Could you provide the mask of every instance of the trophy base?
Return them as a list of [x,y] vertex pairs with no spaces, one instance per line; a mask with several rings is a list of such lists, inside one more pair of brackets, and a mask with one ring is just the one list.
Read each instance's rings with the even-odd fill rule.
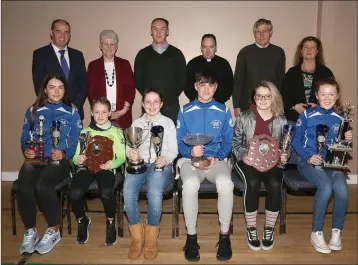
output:
[[33,159],[25,159],[25,162],[33,165],[48,165],[49,161],[48,159],[44,158],[37,158]]
[[130,174],[141,174],[145,172],[146,172],[147,168],[147,167],[144,163],[138,164],[134,164],[128,163],[128,166],[126,168],[126,172]]
[[197,168],[201,168],[206,167],[210,165],[211,161],[207,159],[207,158],[203,156],[204,157],[196,157],[192,158],[191,162],[192,166],[196,167]]
[[349,167],[346,165],[334,164],[324,163],[324,168],[327,168],[339,170],[350,171]]

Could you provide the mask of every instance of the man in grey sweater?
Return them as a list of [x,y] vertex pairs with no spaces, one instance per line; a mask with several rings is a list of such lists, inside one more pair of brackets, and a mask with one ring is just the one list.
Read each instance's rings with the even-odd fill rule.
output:
[[241,110],[248,109],[251,92],[257,82],[264,80],[273,82],[279,89],[285,73],[285,65],[286,59],[284,51],[281,47],[271,44],[270,39],[273,33],[273,27],[271,21],[261,18],[255,22],[253,29],[255,39],[255,43],[242,48],[238,54],[236,64],[234,76],[234,83],[232,99],[233,101],[234,113],[236,117],[239,115]]

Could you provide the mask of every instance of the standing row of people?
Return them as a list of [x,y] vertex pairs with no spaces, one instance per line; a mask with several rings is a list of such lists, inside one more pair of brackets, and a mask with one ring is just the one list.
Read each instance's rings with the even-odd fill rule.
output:
[[218,88],[214,96],[216,100],[225,104],[232,96],[235,118],[241,111],[249,108],[249,98],[257,81],[264,80],[272,82],[282,93],[285,110],[288,120],[295,122],[300,114],[308,107],[314,106],[317,102],[314,95],[316,90],[315,80],[326,77],[334,77],[332,72],[325,65],[323,54],[323,47],[321,41],[315,37],[306,37],[298,45],[294,59],[294,66],[285,73],[286,59],[284,49],[269,42],[273,33],[273,26],[270,20],[260,19],[255,22],[253,29],[255,43],[242,48],[238,54],[234,74],[228,61],[217,55],[217,41],[214,34],[204,34],[201,41],[201,55],[190,60],[187,65],[184,55],[179,49],[168,43],[167,38],[169,34],[169,22],[163,18],[155,18],[151,24],[152,44],[140,50],[135,58],[134,67],[134,74],[128,61],[116,55],[119,39],[117,34],[112,30],[105,30],[101,32],[99,40],[99,47],[102,53],[101,57],[89,63],[87,71],[83,54],[78,50],[68,47],[71,35],[71,28],[67,21],[60,19],[53,21],[50,31],[52,43],[34,51],[32,71],[35,90],[38,95],[44,77],[47,72],[59,72],[69,83],[69,98],[71,102],[79,111],[80,117],[84,119],[83,106],[87,97],[90,103],[99,96],[104,96],[111,101],[112,118],[121,128],[128,128],[132,122],[132,106],[135,98],[136,90],[143,96],[146,89],[155,88],[162,94],[164,104],[161,112],[176,123],[179,107],[179,97],[183,90],[189,101],[194,100],[197,94],[195,87],[195,74],[207,68],[212,69],[218,80]]

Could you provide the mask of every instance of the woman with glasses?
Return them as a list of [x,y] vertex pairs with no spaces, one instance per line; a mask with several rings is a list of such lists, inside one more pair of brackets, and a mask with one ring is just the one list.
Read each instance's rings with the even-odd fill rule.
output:
[[115,122],[120,127],[124,129],[130,127],[132,120],[132,106],[135,96],[135,88],[133,74],[130,64],[127,60],[115,56],[118,48],[118,35],[112,30],[103,30],[100,35],[100,43],[99,47],[102,53],[101,57],[89,63],[88,68],[88,100],[90,102],[102,96],[107,98],[111,103],[111,120]]
[[317,102],[315,94],[316,90],[316,81],[323,78],[335,77],[334,76],[330,69],[326,67],[323,55],[323,47],[321,42],[317,37],[308,36],[301,40],[297,48],[294,58],[294,66],[288,70],[284,77],[281,89],[284,105],[284,110],[288,120],[295,124],[299,116],[302,113],[308,108],[315,106]]
[[[125,178],[123,190],[125,209],[128,218],[129,228],[132,239],[128,254],[128,258],[132,260],[139,258],[144,248],[144,258],[148,260],[152,260],[156,258],[158,253],[157,244],[157,240],[159,233],[159,227],[162,210],[162,193],[173,180],[172,162],[178,156],[178,150],[176,138],[176,128],[173,121],[160,113],[163,103],[161,94],[155,89],[148,88],[143,94],[142,103],[145,113],[133,122],[132,127],[138,127],[143,129],[143,143],[137,148],[131,148],[127,145],[126,154],[129,160],[136,161],[143,159],[147,168],[145,172],[139,174],[127,173]],[[148,200],[147,221],[142,222],[138,200],[139,193],[144,185],[147,185],[147,196]],[[151,137],[151,127],[161,125],[164,129],[161,148],[161,153],[158,157],[154,145],[158,139]]]
[[[274,243],[274,228],[279,212],[281,205],[281,190],[283,174],[282,169],[276,165],[267,171],[259,171],[253,166],[255,162],[248,153],[250,149],[249,142],[253,137],[265,134],[272,137],[280,144],[282,128],[287,122],[283,112],[283,105],[281,96],[274,84],[268,81],[261,81],[255,87],[252,92],[251,99],[252,103],[248,110],[243,111],[237,118],[235,125],[232,151],[237,161],[235,168],[245,184],[244,198],[245,218],[247,228],[248,246],[253,250],[268,250],[272,248]],[[259,205],[259,192],[262,180],[267,191],[265,205],[266,220],[263,235],[261,243],[257,231],[256,221],[257,212]],[[287,164],[287,154],[278,154],[281,165]]]

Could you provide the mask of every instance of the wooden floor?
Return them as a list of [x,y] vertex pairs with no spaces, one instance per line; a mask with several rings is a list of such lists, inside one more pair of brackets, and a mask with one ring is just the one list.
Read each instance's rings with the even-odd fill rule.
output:
[[[231,260],[223,263],[239,264],[357,264],[357,185],[349,185],[350,195],[348,212],[342,233],[343,249],[339,252],[334,252],[330,254],[321,254],[315,251],[309,241],[312,214],[295,214],[294,212],[312,211],[313,197],[307,196],[296,196],[288,195],[287,233],[281,236],[276,225],[275,246],[271,251],[253,251],[249,249],[246,242],[245,225],[242,210],[242,197],[235,196],[234,211],[234,233],[231,237],[232,242],[233,256]],[[32,255],[27,263],[77,264],[180,264],[190,263],[184,259],[182,248],[185,243],[186,236],[183,215],[180,215],[180,238],[171,239],[171,214],[163,214],[159,242],[159,256],[152,262],[146,261],[142,255],[138,260],[132,261],[127,258],[128,249],[130,242],[130,238],[126,219],[124,238],[119,238],[114,246],[104,246],[105,224],[104,213],[88,213],[92,220],[89,243],[82,245],[76,244],[76,236],[77,224],[73,225],[73,235],[68,235],[66,229],[62,239],[51,252],[45,255]],[[2,245],[2,261],[18,263],[21,258],[19,254],[19,248],[24,232],[21,220],[17,214],[17,224],[18,234],[13,236],[11,230],[10,201],[10,194],[11,182],[2,182],[1,194],[2,200]],[[198,231],[201,259],[199,263],[204,264],[219,264],[215,256],[219,230],[217,214],[199,214],[198,219]],[[217,203],[215,199],[199,199],[199,211],[206,212],[215,212]],[[324,232],[328,241],[332,222],[332,214],[326,214]],[[89,210],[101,210],[102,206],[99,199],[89,201]],[[42,214],[38,214],[38,228],[40,235],[45,231],[45,224]],[[171,206],[172,200],[164,200],[164,212],[171,212]],[[258,226],[261,231],[264,223],[264,214],[259,214],[258,219]],[[264,210],[264,199],[260,198],[260,210]],[[141,201],[142,212],[146,210],[146,201]],[[328,211],[333,210],[331,201]],[[63,223],[67,228],[67,220]],[[72,217],[72,223],[76,218]]]

